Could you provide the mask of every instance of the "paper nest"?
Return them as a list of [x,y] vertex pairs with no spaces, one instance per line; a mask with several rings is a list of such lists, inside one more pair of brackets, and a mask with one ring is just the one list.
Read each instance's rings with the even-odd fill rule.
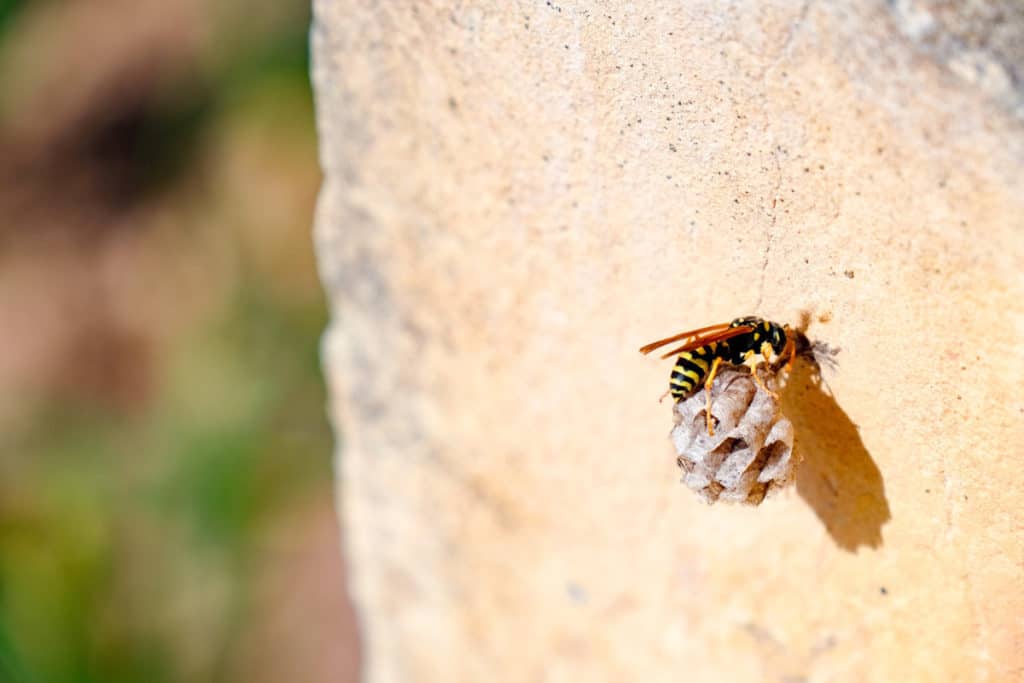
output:
[[[670,435],[678,455],[677,463],[684,473],[682,482],[710,504],[719,500],[758,505],[768,496],[790,482],[793,476],[793,426],[781,412],[778,400],[768,392],[758,387],[747,371],[728,369],[719,372],[712,389],[712,416],[717,419],[714,436],[708,436],[705,418],[705,389],[674,405],[674,415],[676,424]],[[766,382],[773,392],[778,389],[776,377],[769,377]]]

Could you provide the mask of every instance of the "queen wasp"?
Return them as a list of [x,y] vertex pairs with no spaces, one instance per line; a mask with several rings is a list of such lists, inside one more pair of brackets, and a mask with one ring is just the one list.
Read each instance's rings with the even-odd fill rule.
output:
[[748,367],[755,382],[768,392],[757,371],[766,365],[771,370],[776,370],[781,359],[786,358],[787,366],[796,355],[799,338],[789,327],[753,316],[746,316],[724,323],[684,332],[646,345],[639,350],[643,355],[674,342],[683,343],[660,357],[665,358],[679,354],[670,378],[669,392],[677,402],[691,396],[701,384],[706,390],[706,417],[709,436],[714,434],[711,415],[711,389],[721,364]]

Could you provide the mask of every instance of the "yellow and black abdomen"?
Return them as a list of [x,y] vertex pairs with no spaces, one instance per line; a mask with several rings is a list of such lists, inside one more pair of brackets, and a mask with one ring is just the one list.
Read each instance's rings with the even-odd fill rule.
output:
[[726,344],[713,342],[712,343],[689,351],[680,352],[670,378],[670,392],[674,399],[681,400],[690,395],[702,385],[714,359]]

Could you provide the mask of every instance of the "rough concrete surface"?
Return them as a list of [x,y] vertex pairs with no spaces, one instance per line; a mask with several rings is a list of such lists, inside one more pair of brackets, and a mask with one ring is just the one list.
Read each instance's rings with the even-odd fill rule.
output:
[[[315,3],[314,71],[325,180],[317,222],[317,248],[334,318],[324,346],[339,441],[338,480],[354,596],[362,616],[367,681],[1011,681],[1024,679],[1024,482],[1022,462],[1024,291],[1024,136],[1014,80],[969,79],[949,55],[986,26],[1015,21],[1013,12],[944,41],[952,3],[785,2],[321,0]],[[658,402],[672,364],[639,355],[638,346],[667,334],[751,314],[790,323],[811,312],[810,336],[842,349],[822,385],[796,370],[781,398],[802,460],[794,486],[758,507],[706,505],[680,484],[671,442],[672,409]],[[999,64],[998,40],[968,45]],[[920,12],[943,11],[923,32]]]

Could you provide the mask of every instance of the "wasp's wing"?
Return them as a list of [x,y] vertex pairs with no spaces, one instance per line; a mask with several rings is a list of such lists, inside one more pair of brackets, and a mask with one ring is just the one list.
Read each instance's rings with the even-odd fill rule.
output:
[[716,342],[723,341],[755,330],[754,326],[746,325],[741,326],[731,327],[718,333],[710,332],[702,335],[662,355],[661,358],[668,358],[674,355]]
[[647,344],[640,349],[640,353],[647,354],[656,349],[671,343],[683,340],[700,337],[721,332],[729,329],[729,323],[722,323],[685,332]]
[[695,335],[684,344],[662,355],[661,358],[667,358],[674,355],[716,342],[723,341],[750,332],[754,330],[754,326],[746,325],[732,327],[726,327],[723,329],[716,329]]

